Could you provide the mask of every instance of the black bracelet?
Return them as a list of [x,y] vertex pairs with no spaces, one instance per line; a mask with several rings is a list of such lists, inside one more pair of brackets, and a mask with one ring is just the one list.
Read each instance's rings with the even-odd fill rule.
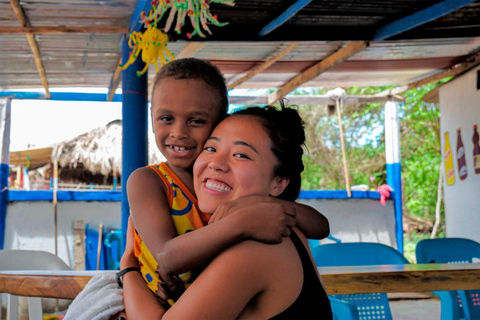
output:
[[123,288],[122,276],[131,271],[137,271],[141,273],[141,269],[137,267],[130,267],[123,269],[116,273],[116,280],[119,286]]

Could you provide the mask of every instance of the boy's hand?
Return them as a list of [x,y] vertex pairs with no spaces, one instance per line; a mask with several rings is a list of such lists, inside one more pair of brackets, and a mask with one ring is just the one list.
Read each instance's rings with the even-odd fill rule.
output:
[[161,271],[161,269],[159,265],[156,271],[161,279],[162,283],[159,283],[156,293],[156,295],[166,302],[169,302],[170,299],[174,301],[178,300],[185,290],[184,284],[178,276],[170,276]]
[[277,198],[266,196],[249,196],[220,205],[210,219],[209,224],[225,218],[230,215],[234,214],[238,227],[242,229],[247,238],[266,243],[280,243],[283,237],[289,236],[291,232],[289,228],[295,226],[295,222],[296,211],[288,202],[276,199]]

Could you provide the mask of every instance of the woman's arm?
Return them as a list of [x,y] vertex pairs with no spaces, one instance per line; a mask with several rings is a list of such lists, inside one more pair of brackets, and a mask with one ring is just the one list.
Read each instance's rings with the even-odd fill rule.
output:
[[216,257],[207,267],[174,305],[167,311],[162,319],[205,319],[268,318],[274,316],[293,303],[301,291],[303,275],[300,259],[295,259],[295,249],[291,241],[285,241],[277,245],[270,245],[252,241],[245,241],[227,249]]

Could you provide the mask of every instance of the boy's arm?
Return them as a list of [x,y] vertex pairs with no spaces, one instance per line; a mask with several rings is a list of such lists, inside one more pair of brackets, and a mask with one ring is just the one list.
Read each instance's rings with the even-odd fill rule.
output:
[[[164,184],[155,171],[148,168],[141,168],[133,172],[127,181],[127,191],[133,224],[159,265],[158,272],[163,279],[188,271],[205,264],[217,254],[232,245],[247,239],[253,238],[252,232],[259,232],[257,225],[252,219],[242,215],[231,215],[214,224],[178,236],[171,217]],[[272,238],[281,238],[281,235],[287,236],[289,231],[286,225],[294,225],[294,218],[290,217],[282,212],[270,212],[262,207],[262,203],[257,206],[256,214],[260,213],[264,220],[270,220]]]
[[[245,216],[249,215],[255,225],[251,231],[252,235],[252,239],[264,242],[270,242],[265,240],[266,234],[270,229],[270,223],[263,215],[264,211],[259,210],[258,204],[263,204],[266,211],[270,212],[277,211],[279,214],[282,210],[286,214],[296,218],[296,225],[309,239],[322,239],[327,237],[330,232],[328,219],[322,214],[312,207],[295,202],[284,200],[269,196],[261,196],[255,195],[221,204],[210,220],[209,224],[215,223],[234,213]],[[277,242],[282,241],[279,238]]]
[[[122,277],[123,281],[123,291],[125,310],[128,319],[146,319],[155,318],[160,319],[165,312],[165,310],[161,305],[157,299],[146,285],[142,276],[138,271],[132,271],[127,273]],[[127,239],[126,248],[120,263],[120,269],[122,270],[129,267],[138,267],[138,261],[134,255],[133,248],[134,237],[131,219],[129,219],[127,233]]]
[[314,208],[297,202],[290,202],[295,209],[297,214],[296,217],[296,226],[304,233],[307,238],[314,239],[323,239],[327,237],[330,233],[329,222],[327,218],[321,213]]

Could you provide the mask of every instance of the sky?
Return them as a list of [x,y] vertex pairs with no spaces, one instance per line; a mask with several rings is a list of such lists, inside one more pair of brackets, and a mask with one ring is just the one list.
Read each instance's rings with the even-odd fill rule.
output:
[[20,100],[12,99],[11,116],[10,147],[10,151],[17,151],[32,148],[39,148],[46,147],[59,142],[70,139],[98,127],[103,127],[112,120],[121,119],[122,113],[121,102],[113,102],[56,101],[36,100]]
[[[11,112],[10,151],[17,151],[35,148],[43,148],[62,141],[68,140],[98,127],[103,127],[111,121],[122,118],[122,107],[121,102],[101,102],[67,101],[29,100],[12,99]],[[265,94],[265,90],[243,90],[233,90],[228,94],[239,95]],[[64,88],[66,89],[55,91],[81,91],[82,89]],[[104,92],[100,90],[91,89],[83,91],[96,92]]]

